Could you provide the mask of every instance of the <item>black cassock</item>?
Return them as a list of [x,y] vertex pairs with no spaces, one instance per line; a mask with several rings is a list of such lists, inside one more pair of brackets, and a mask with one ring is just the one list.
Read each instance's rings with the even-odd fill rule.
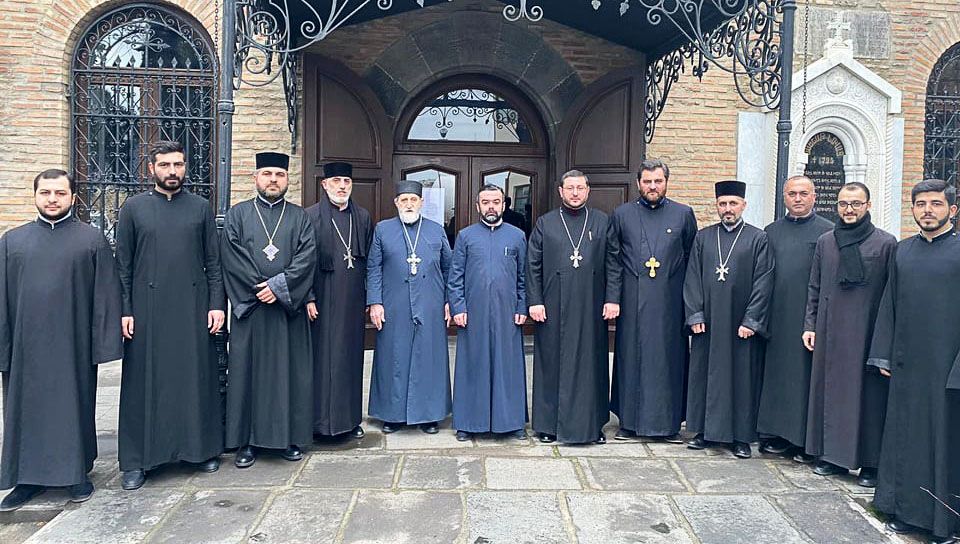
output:
[[783,438],[797,446],[803,447],[805,443],[808,397],[812,354],[803,346],[802,337],[807,298],[807,285],[818,238],[825,232],[832,230],[833,223],[815,214],[797,219],[787,216],[765,227],[776,266],[773,290],[769,313],[770,317],[757,429],[759,433]]
[[[762,337],[767,334],[769,305],[773,284],[774,264],[765,232],[745,223],[739,239],[733,247],[740,226],[729,233],[720,223],[701,230],[695,237],[684,284],[684,299],[688,326],[700,323],[706,323],[706,332],[692,336],[687,413],[687,431],[703,433],[706,440],[720,442],[752,442],[757,438],[756,425],[763,359]],[[752,330],[757,334],[745,340],[737,336],[740,325]],[[720,281],[717,271],[722,257],[728,270],[724,281]],[[720,234],[720,247],[718,256],[718,229]]]
[[[667,199],[654,206],[639,199],[619,206],[610,218],[609,247],[609,291],[612,301],[620,304],[620,316],[617,321],[611,405],[611,409],[619,418],[621,427],[643,436],[671,436],[679,431],[684,412],[685,383],[688,361],[688,336],[684,327],[683,282],[689,256],[697,230],[695,215],[690,207]],[[652,278],[646,263],[654,256],[659,264]]]
[[[607,328],[601,314],[606,297],[605,263],[608,216],[600,210],[592,209],[570,210],[563,207],[539,217],[528,244],[528,260],[526,280],[527,306],[542,305],[546,307],[546,322],[536,324],[534,350],[532,424],[534,432],[553,434],[564,443],[582,443],[594,441],[609,418],[608,403],[609,375]],[[571,259],[573,247],[561,219],[561,212],[575,244],[583,234],[576,268]]]
[[960,517],[932,497],[931,493],[956,511],[960,511],[960,411],[960,383],[953,381],[948,389],[948,376],[960,377],[960,335],[957,331],[956,311],[960,306],[960,237],[949,231],[930,242],[919,235],[901,241],[897,246],[895,259],[879,309],[868,364],[891,371],[887,411],[874,504],[881,511],[912,525],[932,531],[938,537],[948,537],[960,528]]
[[[366,297],[366,271],[367,253],[373,237],[372,221],[368,212],[351,200],[343,211],[333,205],[323,194],[319,202],[307,209],[317,240],[317,269],[312,288],[319,315],[312,323],[314,378],[313,432],[317,434],[333,436],[347,432],[362,422],[362,402]],[[349,260],[345,259],[346,249],[343,242],[349,238],[354,268],[348,268]],[[340,236],[331,222],[336,221]]]
[[[304,210],[293,203],[279,201],[272,206],[259,197],[235,205],[226,214],[221,252],[226,290],[232,306],[226,418],[226,445],[231,448],[250,445],[268,448],[285,448],[291,445],[303,445],[311,442],[312,372],[309,323],[305,308],[315,269],[316,247],[312,228]],[[256,299],[257,285],[265,280],[278,300],[270,305]],[[279,251],[271,262],[263,250],[269,245],[268,236],[261,222],[260,216],[270,232],[277,228],[273,243]]]
[[219,241],[210,201],[182,190],[169,197],[157,191],[149,191],[127,199],[120,213],[117,229],[117,259],[123,294],[123,316],[134,316],[134,339],[125,342],[119,414],[119,460],[121,470],[151,469],[163,464],[178,461],[201,462],[223,452],[223,423],[215,342],[208,329],[208,311],[226,309],[219,254]]
[[41,219],[13,229],[0,238],[0,370],[3,386],[3,446],[0,467],[0,489],[26,484],[49,486],[68,486],[83,483],[97,455],[95,416],[97,364],[119,359],[122,355],[122,339],[120,335],[120,287],[112,250],[100,231],[69,216],[53,226]]
[[[833,233],[824,234],[818,241],[809,280],[809,291],[804,330],[817,332],[810,381],[806,452],[848,469],[877,468],[886,409],[888,380],[879,374],[876,368],[865,365],[870,346],[879,305],[895,255],[896,238],[878,228],[861,243],[859,247],[864,267],[865,284],[843,288],[839,285],[840,251]],[[777,274],[781,268],[777,261]]]

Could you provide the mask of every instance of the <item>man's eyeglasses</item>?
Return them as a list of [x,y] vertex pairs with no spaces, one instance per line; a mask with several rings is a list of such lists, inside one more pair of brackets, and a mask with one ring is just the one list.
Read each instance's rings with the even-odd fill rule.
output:
[[837,204],[838,209],[844,209],[851,208],[854,210],[859,210],[867,203],[862,201],[838,201]]

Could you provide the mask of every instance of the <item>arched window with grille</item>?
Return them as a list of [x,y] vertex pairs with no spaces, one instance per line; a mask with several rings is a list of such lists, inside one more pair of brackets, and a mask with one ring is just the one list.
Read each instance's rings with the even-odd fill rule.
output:
[[150,187],[147,151],[151,143],[161,140],[175,140],[184,144],[188,168],[184,185],[194,193],[213,200],[215,165],[216,58],[211,40],[197,21],[185,13],[158,5],[128,4],[103,15],[87,28],[78,43],[73,56],[71,100],[72,136],[72,166],[78,182],[78,213],[80,217],[101,229],[112,242],[118,211],[127,197],[138,193]]
[[928,81],[926,103],[924,171],[925,178],[936,178],[945,180],[956,186],[960,181],[960,43],[957,43],[945,52],[935,66]]

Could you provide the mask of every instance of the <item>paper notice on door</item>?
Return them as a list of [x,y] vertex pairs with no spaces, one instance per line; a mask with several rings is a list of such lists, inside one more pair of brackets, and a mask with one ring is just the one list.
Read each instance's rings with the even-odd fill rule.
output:
[[444,215],[445,189],[441,187],[429,188],[424,187],[422,191],[423,203],[421,214],[424,217],[443,225],[445,224]]

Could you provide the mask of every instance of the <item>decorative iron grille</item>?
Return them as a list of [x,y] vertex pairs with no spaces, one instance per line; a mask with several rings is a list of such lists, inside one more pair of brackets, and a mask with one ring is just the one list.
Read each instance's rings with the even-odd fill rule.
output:
[[136,4],[109,12],[91,25],[81,39],[74,54],[72,80],[73,168],[78,184],[78,215],[103,231],[112,243],[119,210],[127,198],[150,187],[147,148],[157,140],[174,140],[184,144],[187,163],[185,186],[192,192],[209,199],[214,196],[215,154],[216,59],[207,35],[190,17],[156,5]]
[[531,143],[532,137],[526,123],[515,108],[503,98],[491,91],[480,89],[465,88],[447,91],[424,104],[408,135],[409,139],[464,141]]
[[960,43],[957,43],[944,54],[935,66],[928,81],[926,104],[925,134],[924,177],[942,179],[956,186],[960,181]]

